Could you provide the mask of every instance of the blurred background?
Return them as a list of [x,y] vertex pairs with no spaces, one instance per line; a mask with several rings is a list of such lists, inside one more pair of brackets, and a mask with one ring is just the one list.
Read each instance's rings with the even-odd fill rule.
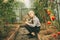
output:
[[[20,25],[21,22],[25,16],[25,15],[27,15],[28,12],[31,10],[33,10],[35,13],[36,16],[38,17],[44,29],[46,29],[46,28],[50,30],[48,27],[50,27],[53,26],[53,28],[56,28],[57,29],[57,31],[60,31],[60,0],[0,0],[0,40],[3,40],[7,36],[7,34],[9,34],[10,31],[12,34],[13,32],[11,32],[12,31],[12,28],[15,31],[15,29],[14,28],[16,28],[15,26],[18,26],[18,25],[16,25],[16,24],[19,24]],[[15,24],[15,26],[11,26]],[[52,30],[48,32],[51,32]],[[58,33],[60,35],[60,32]],[[54,31],[55,33],[57,33]],[[9,24],[12,24],[12,25]],[[47,26],[49,26],[47,27]],[[19,28],[18,29],[19,29]],[[60,36],[59,37],[60,37]]]

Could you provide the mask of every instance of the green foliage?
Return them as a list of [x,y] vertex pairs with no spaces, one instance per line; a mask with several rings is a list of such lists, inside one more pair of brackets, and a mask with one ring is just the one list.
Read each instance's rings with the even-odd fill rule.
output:
[[15,7],[15,3],[14,0],[8,0],[8,2],[4,3],[3,1],[5,0],[0,0],[0,40],[4,40],[2,39],[5,38],[7,35],[9,31],[11,26],[10,27],[6,26],[8,27],[4,26],[9,23],[14,23],[16,20],[16,15],[14,11],[13,12],[14,5]]
[[50,0],[36,0],[34,4],[35,8],[34,10],[38,18],[39,18],[41,22],[45,22],[49,20],[50,20],[50,18],[46,11],[48,9],[50,9],[53,15],[54,13],[55,3],[54,2],[50,2]]
[[37,2],[36,0],[34,4],[35,8],[34,10],[37,16],[40,20],[40,22],[44,22],[46,20],[42,17],[46,16],[45,8],[49,7],[48,6],[48,0],[37,0]]
[[4,19],[6,21],[10,23],[12,23],[13,18],[15,20],[16,17],[14,16],[16,16],[14,12],[13,11],[14,1],[12,0],[10,0],[6,3],[0,3],[0,17]]

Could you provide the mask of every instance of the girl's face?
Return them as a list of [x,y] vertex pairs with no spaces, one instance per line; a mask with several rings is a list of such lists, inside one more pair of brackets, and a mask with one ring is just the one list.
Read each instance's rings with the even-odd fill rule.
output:
[[28,16],[31,18],[35,17],[34,16],[34,11],[29,11]]
[[33,13],[29,13],[29,17],[32,18],[34,17],[34,14]]

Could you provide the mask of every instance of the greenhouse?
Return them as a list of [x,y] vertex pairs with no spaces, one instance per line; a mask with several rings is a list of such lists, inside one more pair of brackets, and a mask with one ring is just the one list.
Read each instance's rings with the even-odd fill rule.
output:
[[0,40],[60,40],[60,0],[0,0]]

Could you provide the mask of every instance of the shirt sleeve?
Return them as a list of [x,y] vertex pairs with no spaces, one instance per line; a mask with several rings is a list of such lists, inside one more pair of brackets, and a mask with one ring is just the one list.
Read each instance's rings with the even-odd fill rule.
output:
[[28,23],[29,26],[34,27],[35,27],[37,23],[37,19],[34,19],[33,22],[33,24]]

